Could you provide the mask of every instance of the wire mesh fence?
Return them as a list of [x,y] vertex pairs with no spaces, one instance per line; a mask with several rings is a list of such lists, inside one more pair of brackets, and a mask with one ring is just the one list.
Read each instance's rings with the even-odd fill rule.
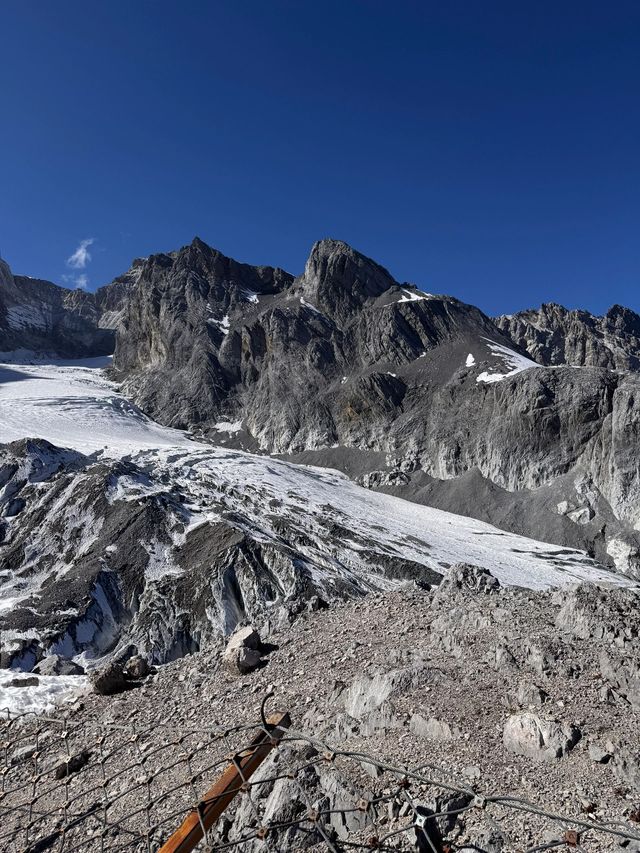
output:
[[2,761],[0,793],[0,851],[19,853],[130,851],[134,853],[185,853],[190,850],[290,851],[297,850],[415,850],[439,853],[450,851],[531,852],[559,848],[593,851],[640,843],[640,825],[630,819],[608,822],[592,813],[575,816],[553,813],[542,804],[487,790],[452,777],[433,765],[395,766],[379,756],[342,749],[289,727],[288,718],[259,720],[227,727],[184,729],[168,718],[138,731],[132,723],[103,730],[97,724],[42,716],[5,714],[0,726]]

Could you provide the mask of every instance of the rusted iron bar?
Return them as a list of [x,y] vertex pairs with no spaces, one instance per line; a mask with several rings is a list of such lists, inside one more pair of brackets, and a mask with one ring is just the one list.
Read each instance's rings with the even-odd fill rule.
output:
[[276,713],[268,717],[266,729],[259,729],[248,748],[234,756],[233,760],[214,784],[205,794],[200,802],[185,819],[182,824],[161,847],[159,853],[191,853],[204,836],[204,832],[209,830],[220,817],[238,792],[244,789],[245,783],[265,759],[269,753],[278,743],[291,723],[289,715]]

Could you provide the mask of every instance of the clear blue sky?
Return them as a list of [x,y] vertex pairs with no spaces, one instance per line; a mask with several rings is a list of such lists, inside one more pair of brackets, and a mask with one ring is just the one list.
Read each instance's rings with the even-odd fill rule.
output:
[[[616,301],[640,310],[640,2],[537,2],[362,0],[207,0],[90,0],[4,0],[0,6],[0,250],[15,271],[54,280],[84,275],[93,289],[127,268],[133,257],[179,247],[196,235],[240,261],[275,264],[300,273],[312,242],[324,235],[341,238],[426,290],[453,294],[494,314],[551,300],[600,312]],[[65,261],[89,237],[91,259],[70,268]]]

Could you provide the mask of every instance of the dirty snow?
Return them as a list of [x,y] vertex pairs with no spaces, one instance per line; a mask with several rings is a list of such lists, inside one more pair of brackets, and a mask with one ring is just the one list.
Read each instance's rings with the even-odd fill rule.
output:
[[433,298],[433,294],[428,293],[424,292],[420,292],[403,289],[403,296],[397,300],[398,303],[429,300],[429,298]]
[[216,431],[225,433],[234,434],[242,430],[242,420],[238,420],[233,422],[229,421],[220,421],[216,423],[213,427]]
[[[493,372],[485,371],[478,375],[476,382],[494,383],[515,375],[527,369],[542,367],[540,365],[528,358],[519,354],[505,346],[491,342],[490,339],[485,338],[487,345],[493,356],[502,360],[503,365],[510,369],[506,372]],[[467,365],[469,366],[468,358]]]
[[160,426],[148,418],[134,405],[117,393],[113,384],[107,380],[101,369],[111,364],[111,357],[82,360],[58,360],[40,364],[0,363],[0,442],[11,442],[26,437],[43,438],[60,447],[72,448],[88,454],[95,452],[117,458],[148,448],[162,446],[185,446],[191,443],[185,433]]

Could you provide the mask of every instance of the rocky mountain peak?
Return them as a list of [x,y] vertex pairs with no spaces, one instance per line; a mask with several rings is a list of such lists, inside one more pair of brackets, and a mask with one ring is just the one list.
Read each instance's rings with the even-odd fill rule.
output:
[[108,298],[113,304],[113,310],[117,311],[126,294],[122,289],[119,295],[112,293],[110,285],[93,294],[80,289],[71,290],[45,280],[12,274],[9,265],[0,260],[0,352],[8,352],[20,349],[68,358],[97,356],[112,354],[115,346],[115,326],[103,321],[106,310],[102,303]]
[[398,284],[385,268],[355,250],[345,242],[332,239],[324,239],[315,243],[305,266],[305,270],[301,280],[306,298],[322,310],[330,314],[336,313],[342,316],[359,308],[368,299],[375,298]]
[[585,310],[575,309],[571,310],[554,303],[546,303],[537,308],[499,317],[495,321],[497,326],[510,337],[515,344],[527,351],[530,356],[540,364],[605,367],[610,369],[637,371],[640,367],[640,317],[629,309],[615,304],[604,316],[596,316]]
[[628,332],[640,337],[640,316],[632,310],[619,304],[615,304],[610,307],[604,318],[611,323],[618,330]]
[[0,258],[0,298],[9,296],[13,298],[17,297],[17,291],[14,278],[12,272],[8,263]]

